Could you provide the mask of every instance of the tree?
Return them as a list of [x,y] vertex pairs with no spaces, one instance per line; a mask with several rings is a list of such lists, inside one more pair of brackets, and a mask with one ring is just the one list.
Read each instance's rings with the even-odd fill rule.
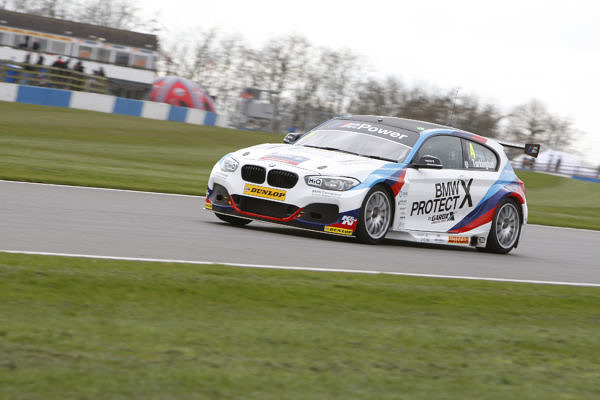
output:
[[536,143],[540,143],[550,148],[559,149],[563,149],[568,148],[581,133],[574,129],[572,122],[570,120],[551,114],[543,103],[535,99],[527,103],[514,107],[508,116],[508,124],[506,128],[505,133],[510,139],[527,142]]

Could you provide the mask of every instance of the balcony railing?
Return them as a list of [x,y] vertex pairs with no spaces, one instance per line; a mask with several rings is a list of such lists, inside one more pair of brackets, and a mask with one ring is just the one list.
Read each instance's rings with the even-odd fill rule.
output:
[[0,61],[0,82],[4,82],[29,85],[78,91],[83,91],[95,93],[106,93],[107,80],[104,76],[92,75],[70,69],[35,64],[8,62],[5,63]]

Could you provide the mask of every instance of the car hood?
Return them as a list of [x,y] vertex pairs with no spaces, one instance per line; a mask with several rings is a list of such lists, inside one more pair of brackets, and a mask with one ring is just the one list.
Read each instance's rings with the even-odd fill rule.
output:
[[352,177],[362,180],[374,170],[391,163],[388,161],[378,160],[340,152],[286,144],[263,144],[243,149],[231,154],[235,159],[243,164],[254,162],[259,165],[266,165],[272,168],[279,168],[289,170],[294,170],[298,169],[321,175],[343,176]]

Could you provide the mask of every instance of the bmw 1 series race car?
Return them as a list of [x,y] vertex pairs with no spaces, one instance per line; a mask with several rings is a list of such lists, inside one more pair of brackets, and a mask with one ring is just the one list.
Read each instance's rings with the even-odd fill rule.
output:
[[209,179],[205,207],[215,213],[220,219],[235,225],[244,225],[254,220],[268,221],[298,228],[338,235],[355,236],[362,242],[376,244],[388,238],[419,242],[468,246],[499,253],[507,253],[517,246],[528,215],[524,184],[517,178],[502,146],[519,147],[532,156],[538,156],[539,144],[519,145],[504,143],[450,127],[419,121],[398,118],[354,115],[335,118],[304,134],[289,133],[282,144],[263,144],[239,150],[225,156],[214,166]]

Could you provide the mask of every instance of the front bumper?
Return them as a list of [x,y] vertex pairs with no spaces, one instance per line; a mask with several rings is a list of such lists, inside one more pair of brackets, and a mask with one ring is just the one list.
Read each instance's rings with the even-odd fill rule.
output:
[[215,168],[209,180],[207,194],[204,207],[214,212],[244,218],[272,222],[298,228],[345,236],[354,235],[357,227],[360,209],[366,190],[362,189],[340,192],[318,189],[307,185],[304,180],[305,171],[293,171],[299,175],[298,183],[292,188],[286,189],[272,186],[265,182],[261,184],[247,182],[243,180],[238,171],[231,173],[225,173]]

